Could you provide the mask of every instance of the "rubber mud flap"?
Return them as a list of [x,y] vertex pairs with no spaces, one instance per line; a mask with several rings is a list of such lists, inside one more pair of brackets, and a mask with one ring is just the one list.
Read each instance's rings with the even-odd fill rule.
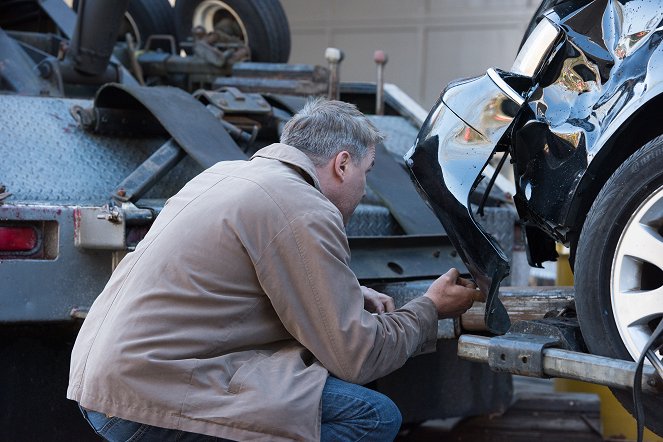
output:
[[[208,168],[220,161],[248,159],[240,149],[220,122],[207,110],[205,106],[192,96],[179,88],[164,86],[148,87],[110,83],[100,88],[95,98],[93,110],[106,109],[147,110],[191,157],[204,168]],[[97,121],[93,128],[93,132],[103,132],[104,121]]]

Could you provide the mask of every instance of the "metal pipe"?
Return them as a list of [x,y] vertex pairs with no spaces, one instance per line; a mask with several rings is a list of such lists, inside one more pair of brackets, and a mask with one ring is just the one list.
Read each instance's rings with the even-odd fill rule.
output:
[[343,52],[339,49],[335,48],[327,48],[325,52],[325,57],[329,64],[330,74],[329,80],[328,99],[331,100],[338,100],[340,97],[339,79],[340,63],[343,60],[344,56]]
[[374,60],[377,66],[376,94],[376,104],[375,115],[384,115],[384,68],[388,60],[388,56],[385,52],[381,50],[377,50],[374,54]]
[[96,76],[105,72],[112,54],[118,35],[121,22],[130,0],[80,0],[76,25],[70,47],[67,53],[66,62],[72,64],[75,70],[87,75]]
[[232,71],[232,65],[216,66],[199,57],[192,56],[184,57],[167,53],[150,52],[146,52],[138,56],[137,60],[140,66],[144,76],[167,76],[173,74],[207,75],[215,77],[229,75]]

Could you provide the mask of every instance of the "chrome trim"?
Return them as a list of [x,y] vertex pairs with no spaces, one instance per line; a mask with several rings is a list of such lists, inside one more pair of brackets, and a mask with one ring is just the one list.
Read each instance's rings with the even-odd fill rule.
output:
[[545,16],[532,32],[518,53],[510,71],[524,76],[534,77],[561,32],[561,30]]
[[492,67],[487,70],[487,74],[492,81],[498,86],[501,91],[520,106],[522,106],[525,100],[506,83]]

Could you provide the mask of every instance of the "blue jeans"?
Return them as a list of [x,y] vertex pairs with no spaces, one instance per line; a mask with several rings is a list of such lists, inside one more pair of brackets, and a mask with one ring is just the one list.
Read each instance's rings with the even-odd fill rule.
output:
[[329,376],[324,387],[322,395],[322,416],[321,441],[326,442],[356,441],[369,442],[393,441],[401,427],[402,417],[396,405],[387,397],[380,393],[358,385],[346,382],[334,377]]
[[105,414],[90,410],[80,407],[85,418],[98,435],[102,436],[106,440],[112,442],[167,442],[171,441],[176,442],[229,442],[228,440],[211,436],[152,426],[131,421],[115,417],[107,417]]
[[[390,441],[395,438],[399,430],[402,418],[399,410],[391,400],[382,394],[358,385],[349,383],[330,376],[327,380],[322,393],[322,418],[321,441],[326,442],[342,442],[346,441],[379,442]],[[170,441],[185,442],[222,442],[228,440],[219,438],[182,431],[162,428],[125,420],[117,417],[108,417],[104,414],[81,408],[84,416],[97,434],[112,442],[166,442]]]

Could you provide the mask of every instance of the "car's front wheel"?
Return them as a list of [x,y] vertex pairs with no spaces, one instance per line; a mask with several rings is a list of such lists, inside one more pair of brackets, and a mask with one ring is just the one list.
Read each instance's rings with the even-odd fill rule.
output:
[[[592,353],[616,358],[637,360],[645,344],[663,317],[663,136],[659,136],[638,150],[621,165],[604,186],[594,203],[584,224],[577,249],[575,264],[576,305],[584,340]],[[663,434],[663,396],[645,395],[646,425],[656,433]],[[632,412],[633,406],[631,391],[614,390],[615,396]]]

